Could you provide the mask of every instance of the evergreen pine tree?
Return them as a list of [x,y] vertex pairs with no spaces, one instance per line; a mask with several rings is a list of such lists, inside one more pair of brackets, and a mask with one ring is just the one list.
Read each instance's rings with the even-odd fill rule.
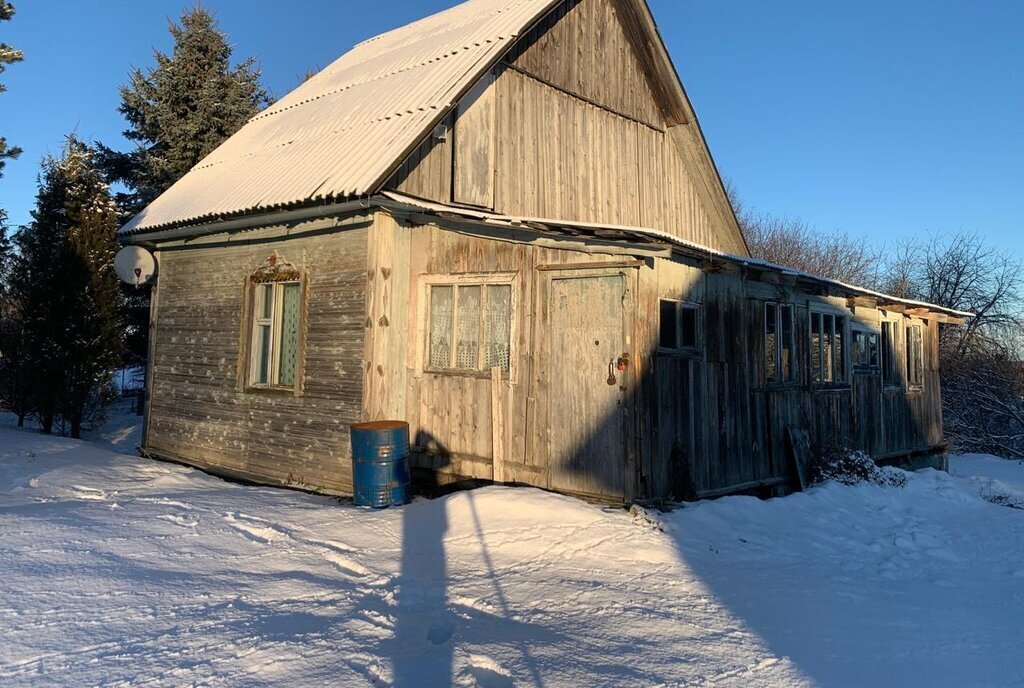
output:
[[[110,180],[122,182],[129,190],[116,196],[124,220],[140,211],[272,101],[260,82],[260,72],[251,57],[232,66],[232,48],[210,12],[196,5],[184,11],[179,24],[168,23],[175,44],[170,55],[155,51],[155,67],[145,71],[138,69],[132,70],[129,83],[121,88],[121,111],[129,126],[124,136],[138,145],[131,152],[120,152],[98,145],[98,161]],[[127,356],[132,364],[146,359],[148,344],[149,290],[123,287],[127,335]]]
[[23,426],[28,409],[23,361],[23,321],[19,302],[13,297],[9,279],[16,257],[8,232],[6,213],[0,209],[0,409],[15,413],[18,418],[19,426]]
[[61,157],[45,159],[32,222],[15,236],[19,257],[10,280],[14,300],[20,303],[24,317],[24,368],[30,394],[29,401],[44,433],[51,433],[58,419],[68,424],[72,437],[79,437],[91,411],[103,400],[122,354],[122,329],[119,322],[120,293],[112,262],[117,248],[115,235],[119,222],[117,209],[101,172],[96,167],[94,152],[77,139],[69,135]]
[[251,57],[231,67],[232,49],[212,14],[200,6],[183,11],[180,24],[170,23],[169,30],[175,41],[171,55],[155,52],[156,67],[145,71],[134,69],[129,83],[121,88],[121,111],[129,125],[124,136],[138,145],[134,151],[122,153],[100,146],[101,162],[111,180],[124,182],[130,193],[119,195],[118,202],[127,213],[134,214],[151,202],[269,103],[271,98],[259,82],[260,72]]
[[[23,57],[22,52],[5,43],[0,42],[0,75],[4,72],[6,65],[21,61]],[[0,175],[1,177],[6,160],[16,158],[22,151],[16,147],[9,147],[6,139],[0,136]],[[13,5],[4,0],[0,0],[0,22],[7,21],[11,19],[15,12]],[[7,88],[0,82],[0,93],[3,93]]]

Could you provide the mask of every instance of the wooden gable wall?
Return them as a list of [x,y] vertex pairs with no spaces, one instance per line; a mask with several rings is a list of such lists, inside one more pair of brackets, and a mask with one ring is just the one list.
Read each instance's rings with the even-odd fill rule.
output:
[[679,116],[664,101],[664,85],[651,79],[652,69],[639,56],[651,51],[637,50],[637,21],[630,4],[619,0],[567,0],[512,47],[504,59],[446,120],[444,129],[432,134],[400,167],[388,187],[431,200],[490,209],[503,214],[650,227],[726,252],[748,253],[694,119],[669,127]]

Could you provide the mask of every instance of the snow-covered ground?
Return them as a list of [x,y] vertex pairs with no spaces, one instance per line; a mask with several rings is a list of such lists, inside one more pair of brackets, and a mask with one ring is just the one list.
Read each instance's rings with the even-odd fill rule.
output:
[[193,470],[113,453],[110,446],[130,453],[135,435],[127,431],[98,433],[103,446],[0,428],[0,685],[114,685],[589,686],[1024,686],[1024,511],[988,501],[1024,502],[1024,466],[988,457],[953,458],[953,477],[932,470],[912,474],[905,489],[829,485],[771,502],[737,497],[702,503],[647,521],[533,489],[489,488],[373,513],[325,497],[227,483]]

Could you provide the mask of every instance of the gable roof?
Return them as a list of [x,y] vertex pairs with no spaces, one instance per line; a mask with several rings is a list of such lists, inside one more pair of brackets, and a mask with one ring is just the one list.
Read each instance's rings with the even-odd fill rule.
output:
[[473,0],[363,42],[251,120],[126,225],[121,233],[195,223],[240,213],[363,195],[373,192],[386,176],[456,103],[463,93],[530,27],[561,0]]
[[[326,206],[341,200],[368,196],[378,191],[394,171],[470,89],[531,28],[565,0],[469,0],[450,9],[364,41],[251,120],[119,230],[123,234],[196,226],[238,216],[309,206]],[[649,71],[669,126],[685,123],[693,128],[720,187],[722,183],[690,104],[645,0],[612,0],[632,37],[638,56]],[[725,221],[736,223],[730,207]],[[737,224],[734,229],[746,244]]]

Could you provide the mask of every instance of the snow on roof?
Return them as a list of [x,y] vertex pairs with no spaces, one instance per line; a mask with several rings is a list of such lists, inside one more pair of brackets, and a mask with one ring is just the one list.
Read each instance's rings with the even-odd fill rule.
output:
[[397,204],[439,215],[457,216],[487,225],[515,228],[552,229],[565,228],[595,233],[600,232],[607,238],[609,232],[621,234],[625,237],[641,237],[668,245],[682,252],[713,260],[717,259],[811,281],[836,288],[854,295],[871,297],[890,305],[899,305],[910,309],[919,308],[957,318],[971,318],[974,314],[920,301],[892,296],[874,290],[819,276],[759,259],[731,254],[683,239],[663,231],[649,228],[538,218],[512,216],[432,202],[392,191],[383,191],[379,197]]
[[205,221],[241,213],[370,194],[488,68],[527,30],[556,4],[559,0],[470,0],[465,3],[361,43],[273,105],[256,116],[120,230],[123,234]]

